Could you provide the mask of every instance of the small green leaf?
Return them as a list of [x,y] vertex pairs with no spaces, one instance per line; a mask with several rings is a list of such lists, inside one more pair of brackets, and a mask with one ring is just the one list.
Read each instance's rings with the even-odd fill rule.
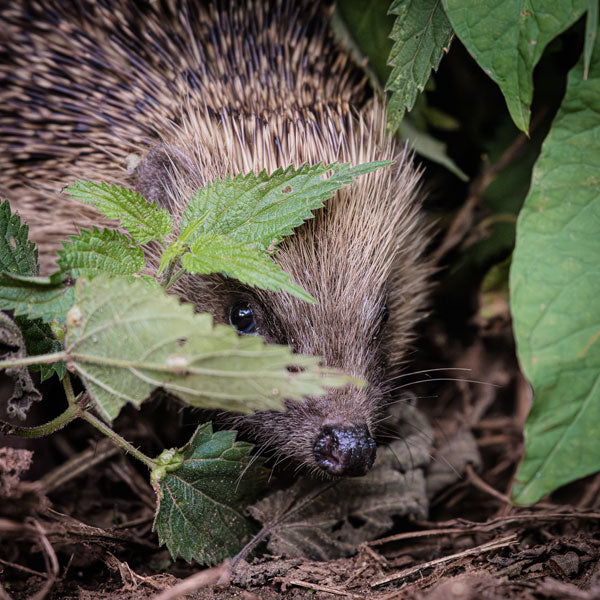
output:
[[468,177],[456,164],[448,155],[446,144],[436,139],[426,132],[418,130],[412,123],[409,115],[398,125],[398,130],[401,137],[407,140],[411,148],[420,155],[433,161],[443,166],[453,173],[460,179],[464,181],[468,181]]
[[153,240],[163,241],[172,232],[172,219],[168,211],[147,200],[139,193],[121,186],[78,180],[75,184],[68,186],[65,191],[70,195],[88,204],[92,204],[99,212],[108,218],[120,220],[122,227],[128,231],[134,240],[141,244],[147,243]]
[[569,75],[566,94],[535,167],[530,190],[518,220],[516,246],[510,275],[511,307],[518,354],[522,368],[534,388],[534,402],[525,427],[526,454],[518,472],[513,491],[513,500],[519,504],[530,504],[561,485],[600,470],[600,301],[600,119],[600,45],[597,40],[588,80],[583,79],[583,58]]
[[21,276],[5,272],[0,272],[0,310],[14,310],[15,316],[24,315],[31,319],[41,318],[45,322],[57,321],[63,324],[67,310],[74,304],[74,293],[72,287],[67,287],[61,284],[54,283],[53,279],[45,277],[35,277]]
[[299,286],[292,282],[289,275],[282,270],[272,259],[263,252],[249,244],[234,242],[221,235],[204,235],[197,238],[191,248],[191,252],[184,255],[181,260],[183,268],[191,274],[205,274],[220,272],[247,285],[275,291],[285,291],[308,302],[315,302],[314,298]]
[[0,270],[21,275],[37,275],[39,271],[38,254],[35,244],[28,240],[28,225],[22,224],[18,214],[12,214],[9,203],[5,200],[0,205]]
[[58,265],[63,272],[70,272],[73,278],[84,277],[92,277],[102,272],[117,275],[132,275],[142,270],[146,265],[143,249],[133,244],[127,236],[114,230],[106,229],[102,231],[95,227],[90,231],[82,230],[79,236],[70,236],[70,242],[63,243],[63,248],[58,251]]
[[[23,317],[16,317],[15,322],[21,330],[25,343],[27,354],[31,356],[58,352],[63,350],[63,345],[60,341],[56,340],[49,325],[40,319],[30,320]],[[55,363],[36,365],[29,367],[31,371],[40,371],[41,375],[40,377],[42,382],[49,378],[56,373],[61,380],[66,373],[66,364],[62,360]]]
[[533,71],[548,43],[575,22],[586,10],[587,0],[550,0],[536,4],[530,0],[490,0],[483,2],[472,0],[442,0],[446,14],[456,34],[479,65],[500,87],[514,122],[521,131],[529,132],[530,108],[533,95]]
[[[198,220],[198,226],[190,239],[191,244],[197,236],[205,234],[216,234],[228,236],[231,241],[259,244],[265,250],[273,244],[277,244],[283,237],[291,234],[293,229],[312,217],[312,211],[322,207],[324,202],[343,186],[353,182],[355,178],[390,164],[390,161],[378,161],[353,167],[349,164],[305,165],[296,170],[291,166],[285,169],[280,168],[270,175],[263,171],[257,175],[253,173],[226,178],[208,185],[193,196],[182,217],[182,230],[192,222]],[[329,173],[329,178],[322,178]]]
[[154,523],[161,544],[166,544],[174,559],[179,555],[189,562],[195,559],[202,564],[215,564],[237,553],[250,538],[254,531],[252,526],[244,515],[245,507],[256,499],[266,486],[266,471],[259,460],[254,460],[249,467],[251,444],[235,441],[235,431],[221,431],[213,433],[211,423],[198,426],[191,440],[176,456],[178,460],[183,454],[183,463],[173,469],[162,465],[161,478],[153,483],[159,501]]
[[[301,399],[305,396],[323,394],[326,387],[339,387],[355,381],[332,370],[320,367],[318,358],[294,354],[288,347],[264,343],[259,336],[238,336],[233,328],[222,325],[213,327],[211,314],[195,314],[192,304],[181,304],[178,299],[142,282],[100,275],[90,281],[82,279],[76,283],[76,303],[68,312],[65,345],[70,367],[83,379],[102,416],[107,420],[113,420],[127,401],[139,406],[156,388],[161,387],[192,405],[207,408],[219,408],[239,412],[258,410],[281,409],[283,399]],[[296,366],[300,369],[290,373],[289,366]]]
[[411,110],[419,93],[423,91],[432,71],[437,69],[444,54],[448,50],[453,32],[441,4],[441,0],[393,0],[389,12],[397,16],[390,36],[394,42],[389,58],[389,63],[394,67],[386,84],[386,91],[392,91],[387,113],[388,127],[395,132],[406,110]]

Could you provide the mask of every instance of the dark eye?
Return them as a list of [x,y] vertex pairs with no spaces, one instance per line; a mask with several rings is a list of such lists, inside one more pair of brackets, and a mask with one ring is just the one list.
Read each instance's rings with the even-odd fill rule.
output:
[[235,327],[240,334],[250,334],[255,332],[256,326],[254,314],[252,308],[247,304],[240,303],[233,306],[229,309],[229,323]]

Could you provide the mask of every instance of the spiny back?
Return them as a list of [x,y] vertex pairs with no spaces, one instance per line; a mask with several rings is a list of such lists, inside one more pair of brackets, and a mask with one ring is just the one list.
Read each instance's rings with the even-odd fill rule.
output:
[[142,154],[157,143],[171,124],[181,123],[190,110],[205,109],[211,120],[210,129],[220,120],[235,115],[253,116],[259,124],[267,122],[276,114],[292,120],[305,119],[329,106],[361,104],[365,96],[357,73],[331,43],[326,20],[312,2],[258,1],[219,3],[208,6],[193,2],[135,2],[50,0],[37,2],[10,1],[0,7],[0,150],[0,189],[30,222],[33,238],[42,243],[42,252],[57,231],[75,231],[76,221],[94,217],[92,210],[80,207],[77,211],[56,193],[77,177],[127,183],[127,155]]

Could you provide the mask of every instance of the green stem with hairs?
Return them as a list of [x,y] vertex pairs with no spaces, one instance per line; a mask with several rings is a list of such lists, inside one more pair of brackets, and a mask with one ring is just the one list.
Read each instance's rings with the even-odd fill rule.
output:
[[0,433],[9,435],[13,435],[24,438],[35,438],[47,436],[59,430],[75,419],[81,416],[82,410],[77,404],[70,404],[65,411],[49,422],[35,427],[18,427],[0,420]]
[[0,370],[13,367],[34,365],[41,364],[48,364],[68,359],[68,354],[64,351],[60,352],[31,356],[0,361]]
[[105,424],[105,423],[90,412],[86,411],[82,411],[81,418],[85,420],[112,440],[116,444],[142,462],[151,470],[155,469],[159,465],[154,461],[140,451]]

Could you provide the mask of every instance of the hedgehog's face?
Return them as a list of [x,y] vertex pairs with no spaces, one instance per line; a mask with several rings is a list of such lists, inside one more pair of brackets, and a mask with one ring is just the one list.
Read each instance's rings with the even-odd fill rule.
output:
[[[393,364],[401,357],[423,304],[428,269],[421,256],[425,244],[413,196],[417,178],[405,162],[394,167],[371,173],[337,194],[327,205],[282,243],[273,259],[318,301],[311,305],[289,295],[249,289],[234,281],[220,276],[182,277],[173,288],[182,298],[195,304],[198,310],[213,313],[216,322],[233,325],[240,335],[260,334],[267,342],[289,345],[295,352],[322,357],[324,365],[337,368],[366,382],[364,387],[351,386],[300,402],[286,402],[286,411],[257,413],[233,419],[235,428],[245,430],[259,446],[273,450],[279,460],[289,459],[321,474],[357,476],[365,474],[372,466],[375,456],[374,430],[382,403],[387,361]],[[177,157],[177,177],[170,179],[164,175],[165,166],[173,165],[173,151],[167,156],[159,149],[150,153],[138,171],[138,191],[176,213],[181,210],[182,199],[190,195],[181,191],[186,184],[193,188],[201,178],[192,176],[205,170],[214,156],[203,155],[202,167],[194,166],[194,161]],[[378,154],[362,153],[362,142],[349,156],[354,163],[391,157],[391,146]],[[233,173],[241,169],[238,164],[228,167]],[[209,180],[215,174],[211,171],[202,173]],[[331,162],[336,156],[319,158]],[[204,152],[202,144],[195,147]]]
[[[357,257],[335,260],[332,267],[318,259],[312,261],[303,253],[308,247],[314,250],[315,232],[310,230],[321,225],[327,215],[318,215],[313,227],[304,227],[282,247],[276,259],[294,278],[318,300],[316,304],[308,303],[286,294],[277,294],[245,289],[232,283],[214,285],[213,292],[221,294],[221,309],[214,310],[216,318],[234,326],[240,335],[260,334],[269,342],[289,345],[298,353],[320,356],[326,366],[335,367],[366,382],[364,387],[351,386],[300,402],[286,402],[286,411],[281,413],[262,413],[241,418],[237,423],[246,427],[260,441],[285,457],[290,457],[315,471],[338,476],[362,476],[372,467],[376,452],[374,429],[381,404],[386,350],[385,327],[388,315],[385,303],[386,282],[379,277],[376,282],[368,270],[357,271],[351,263]],[[373,264],[373,260],[365,260],[364,264]]]

